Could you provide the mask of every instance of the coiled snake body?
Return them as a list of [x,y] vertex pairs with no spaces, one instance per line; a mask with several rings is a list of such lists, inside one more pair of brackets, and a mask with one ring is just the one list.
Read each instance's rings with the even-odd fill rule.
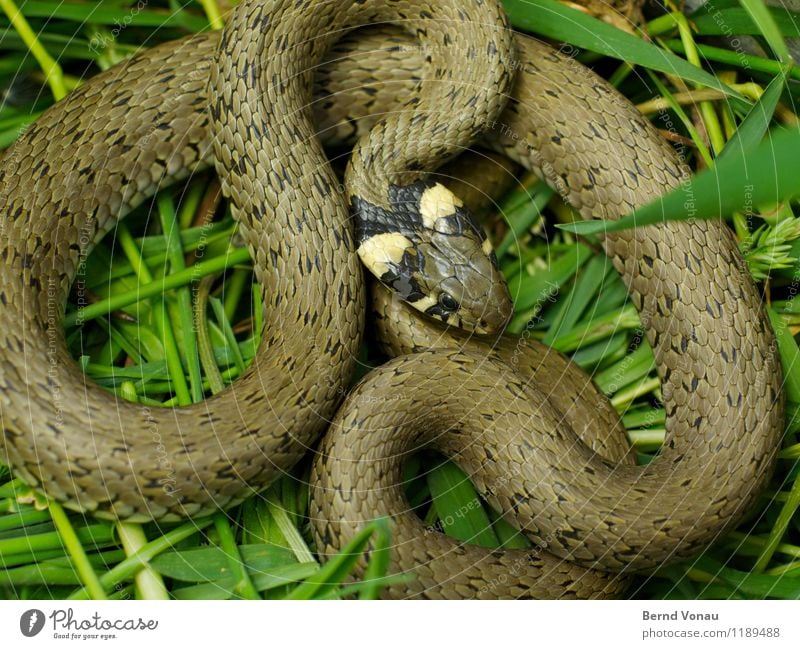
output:
[[[109,517],[142,520],[196,515],[239,502],[294,464],[327,427],[351,376],[363,329],[364,285],[348,223],[348,207],[306,115],[313,70],[341,29],[360,24],[399,22],[404,34],[382,32],[340,45],[320,76],[316,105],[323,114],[322,136],[351,139],[362,126],[355,118],[390,105],[356,146],[347,179],[352,202],[391,212],[390,188],[413,186],[421,175],[465,146],[495,119],[511,82],[510,62],[523,61],[512,96],[489,143],[545,176],[584,217],[616,218],[679,182],[687,173],[672,150],[639,114],[598,77],[540,43],[506,32],[499,8],[490,2],[367,2],[244,2],[237,7],[216,54],[218,35],[199,35],[152,49],[91,80],[45,114],[3,157],[0,178],[4,214],[0,248],[0,398],[7,460],[26,481],[73,508]],[[395,566],[415,571],[414,580],[390,588],[391,596],[613,596],[625,583],[603,572],[642,569],[694,552],[739,518],[770,474],[782,419],[780,380],[773,340],[756,291],[726,225],[706,221],[660,225],[608,235],[603,244],[629,287],[656,354],[667,412],[667,440],[659,458],[644,468],[631,465],[615,414],[581,373],[559,355],[521,339],[482,340],[435,329],[398,302],[376,300],[380,330],[391,330],[385,346],[403,355],[374,372],[349,396],[326,435],[315,464],[311,516],[320,552],[337,550],[364,521],[386,513],[395,518]],[[214,160],[264,289],[265,325],[261,348],[246,374],[226,391],[196,406],[159,411],[122,401],[87,382],[66,351],[61,330],[62,306],[90,245],[162,184],[184,178]],[[534,551],[484,551],[425,531],[401,499],[399,463],[405,452],[431,445],[457,457],[483,495],[542,545]],[[171,460],[170,488],[156,457],[156,434]],[[416,83],[422,70],[434,81]]]

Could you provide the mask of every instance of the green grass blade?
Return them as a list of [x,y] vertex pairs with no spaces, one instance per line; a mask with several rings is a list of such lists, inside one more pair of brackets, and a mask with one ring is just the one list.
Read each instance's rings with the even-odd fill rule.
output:
[[769,534],[767,541],[759,554],[754,566],[754,571],[758,572],[762,572],[766,569],[776,550],[780,544],[789,527],[790,523],[800,507],[800,474],[795,479],[788,497],[781,509],[777,519]]
[[[179,335],[180,349],[183,353],[181,362],[186,364],[189,376],[190,397],[193,404],[202,401],[204,397],[197,338],[195,330],[192,308],[192,295],[188,285],[177,289],[177,304],[168,303],[168,310],[176,335]],[[169,191],[159,193],[157,200],[158,210],[167,248],[167,257],[169,261],[169,271],[173,273],[185,270],[184,252],[181,244],[177,214]]]
[[315,575],[311,577],[287,595],[286,599],[295,600],[301,600],[319,598],[338,586],[348,577],[367,548],[370,540],[380,523],[386,525],[377,521],[367,525],[360,531],[343,547],[339,553],[325,563]]
[[647,68],[678,76],[687,81],[718,90],[744,104],[748,103],[743,96],[720,81],[713,75],[656,46],[584,13],[567,7],[555,0],[504,0],[503,4],[514,27],[575,45],[581,48]]
[[[742,7],[735,7],[716,9],[701,7],[698,11],[691,15],[691,21],[698,35],[709,36],[752,35],[759,35],[763,33],[761,27],[756,23],[748,10]],[[766,7],[782,36],[800,38],[800,14],[777,7]]]
[[718,561],[707,556],[704,556],[693,562],[693,568],[705,572],[713,579],[720,580],[748,598],[756,598],[760,599],[771,598],[800,599],[800,578],[748,573],[726,567]]
[[[736,52],[723,48],[705,44],[697,44],[696,48],[698,52],[704,59],[743,69],[748,72],[763,72],[774,76],[779,74],[787,67],[780,62],[766,58],[741,52]],[[671,50],[682,54],[686,51],[684,45],[680,40],[670,39],[661,43]],[[791,78],[800,80],[800,67],[792,66],[787,75]]]
[[160,28],[187,27],[192,31],[202,31],[208,23],[202,17],[193,15],[188,12],[177,13],[162,9],[134,10],[124,2],[119,2],[114,6],[110,3],[82,2],[48,2],[37,0],[25,0],[24,5],[25,15],[29,18],[55,19],[76,22],[82,24],[87,23],[117,27],[121,25],[132,27],[147,27]]
[[[107,591],[124,580],[129,579],[160,554],[171,548],[176,544],[198,533],[213,523],[211,518],[196,519],[180,526],[141,547],[138,551],[121,562],[108,572],[100,576],[99,580],[103,588]],[[85,588],[77,591],[70,595],[69,599],[81,600],[88,598],[88,592]]]
[[718,159],[734,155],[744,156],[760,142],[768,130],[786,82],[785,74],[779,74],[769,83],[763,94],[755,104],[739,126],[733,137],[729,140]]
[[106,600],[106,594],[91,563],[88,559],[85,548],[62,507],[55,503],[51,503],[49,507],[53,520],[64,545],[72,558],[75,568],[92,599],[99,600]]
[[226,555],[230,572],[235,581],[234,593],[238,596],[245,599],[260,599],[258,592],[252,582],[246,565],[243,560],[239,547],[236,543],[233,531],[230,526],[228,516],[222,512],[214,516],[214,526],[220,540],[220,548]]
[[389,521],[385,519],[379,519],[369,555],[369,562],[364,574],[359,595],[359,599],[377,599],[382,591],[389,567],[391,558],[391,533]]
[[556,300],[562,288],[590,258],[596,254],[591,248],[579,243],[574,249],[563,254],[557,259],[551,262],[546,269],[537,269],[534,275],[522,274],[514,276],[508,283],[510,292],[515,303],[516,314],[509,325],[509,330],[517,334],[538,317],[544,308]]
[[500,544],[487,515],[470,480],[462,470],[452,462],[448,461],[442,463],[430,471],[427,478],[436,511],[443,530],[449,535],[461,541],[486,547],[496,547]]
[[[253,582],[255,587],[260,593],[302,581],[313,576],[318,571],[318,565],[314,563],[301,563],[276,566],[253,576]],[[173,596],[180,600],[189,600],[232,599],[236,596],[234,591],[235,585],[235,580],[229,577],[215,581],[179,588],[173,591]],[[264,596],[269,598],[269,593]]]
[[[229,555],[219,546],[203,546],[186,549],[173,549],[158,555],[150,561],[152,567],[165,577],[188,583],[205,583],[214,582],[231,575]],[[253,574],[268,572],[274,568],[298,563],[290,550],[273,544],[243,544],[238,546],[240,562],[246,564]]]
[[236,248],[226,255],[217,256],[211,259],[199,262],[181,271],[139,286],[134,290],[118,293],[67,314],[64,319],[64,326],[69,327],[102,316],[150,297],[159,295],[165,291],[186,285],[207,275],[214,274],[233,266],[251,261],[247,248]]
[[63,72],[59,64],[48,52],[45,46],[31,27],[22,12],[16,5],[13,0],[0,0],[0,6],[10,21],[20,38],[25,44],[39,64],[51,89],[54,99],[58,101],[66,96],[68,92],[65,85]]
[[576,326],[584,312],[597,295],[609,272],[610,261],[605,255],[598,255],[590,259],[585,266],[578,271],[576,280],[566,299],[564,299],[554,321],[542,341],[546,344],[551,344],[561,332],[569,331]]
[[800,195],[800,176],[796,168],[797,152],[800,148],[800,128],[780,128],[772,131],[762,143],[747,156],[731,156],[717,162],[714,168],[703,171],[667,194],[617,221],[604,220],[586,221],[558,225],[563,229],[582,235],[616,231],[658,223],[667,220],[686,220],[694,218],[715,218],[758,205],[774,204]]
[[[135,577],[137,596],[143,599],[153,599],[168,600],[169,596],[163,581],[160,576],[147,565]],[[118,535],[128,557],[134,554],[147,544],[147,539],[141,525],[124,522],[119,522],[116,527]]]
[[768,313],[775,335],[784,376],[783,389],[784,393],[791,402],[800,403],[800,349],[788,326],[779,315],[770,307]]
[[791,61],[791,56],[782,35],[781,31],[771,13],[766,6],[763,0],[738,0],[742,6],[750,16],[753,22],[759,30],[778,59],[783,63],[787,63]]

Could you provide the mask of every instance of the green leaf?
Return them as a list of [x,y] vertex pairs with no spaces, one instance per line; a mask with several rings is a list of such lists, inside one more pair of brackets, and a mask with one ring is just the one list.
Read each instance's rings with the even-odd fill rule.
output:
[[569,8],[554,0],[504,0],[503,3],[512,25],[520,29],[545,36],[636,65],[678,76],[685,80],[718,90],[743,103],[748,103],[739,93],[718,80],[715,76],[693,65],[672,53],[577,10]]
[[776,56],[781,62],[787,63],[792,60],[786,44],[774,18],[766,6],[763,0],[740,0],[740,3],[750,16]]
[[566,299],[562,300],[557,314],[542,342],[546,344],[551,344],[561,332],[568,331],[576,326],[581,316],[589,305],[596,297],[602,285],[606,282],[611,266],[611,260],[606,255],[598,255],[591,258],[587,264],[578,271],[576,280]]
[[655,367],[655,356],[649,344],[641,344],[636,350],[617,363],[594,375],[593,379],[598,388],[606,394],[611,395],[624,388],[649,375]]
[[776,339],[784,376],[783,390],[789,400],[796,403],[800,403],[800,349],[787,325],[778,313],[769,307],[768,313]]
[[[230,574],[230,557],[222,548],[209,546],[195,549],[169,551],[154,558],[149,564],[163,576],[187,582],[216,582]],[[276,567],[297,563],[292,552],[285,548],[267,544],[258,544],[254,545],[240,545],[239,549],[247,569],[255,574],[262,572],[269,572]]]
[[445,532],[456,539],[485,547],[496,548],[500,545],[490,521],[468,476],[453,462],[445,461],[431,470],[428,475],[428,482],[436,511]]
[[726,567],[718,561],[707,556],[702,556],[692,563],[692,567],[708,573],[733,588],[741,594],[757,599],[773,598],[796,599],[800,598],[800,578],[748,573]]
[[[283,565],[270,568],[263,573],[252,575],[252,580],[256,589],[261,592],[301,581],[315,575],[319,566],[315,563],[296,563],[298,564]],[[208,583],[203,583],[174,590],[172,594],[176,599],[188,600],[231,599],[237,597],[235,590],[238,582],[233,578],[229,577]]]
[[800,148],[800,129],[793,127],[774,129],[761,144],[748,155],[725,156],[711,169],[703,171],[668,193],[617,221],[599,220],[559,224],[560,228],[582,235],[616,231],[658,223],[668,220],[679,220],[719,218],[740,210],[752,210],[754,205],[774,204],[800,195],[800,176],[797,172],[797,153]]
[[380,525],[387,526],[388,522],[382,518],[367,525],[360,531],[332,558],[319,569],[317,573],[309,578],[287,595],[286,599],[299,600],[324,598],[333,590],[343,583],[353,571],[357,564],[363,557],[372,536]]
[[178,27],[185,27],[195,31],[201,31],[207,27],[207,20],[186,11],[176,12],[161,10],[138,10],[135,2],[133,7],[123,0],[112,4],[117,6],[105,6],[113,3],[82,2],[48,2],[36,0],[24,0],[23,12],[27,18],[49,18],[85,23],[102,24],[116,27],[121,30],[126,27],[153,27],[157,28]]
[[786,82],[786,76],[781,73],[771,81],[760,98],[753,106],[734,134],[718,157],[719,160],[736,153],[742,156],[755,147],[763,138],[768,129]]
[[[691,21],[699,35],[710,36],[755,35],[762,35],[761,27],[756,24],[748,11],[742,7],[733,7],[725,9],[713,10],[707,6],[703,6],[691,17]],[[767,7],[782,36],[800,38],[800,14],[775,7]]]
[[391,533],[388,523],[377,526],[373,542],[373,547],[369,553],[369,562],[365,571],[359,594],[359,599],[375,599],[379,597],[385,583],[391,559]]
[[516,314],[509,325],[509,330],[513,332],[519,332],[525,327],[530,319],[537,317],[544,308],[555,301],[565,283],[569,281],[588,260],[595,256],[595,252],[587,246],[581,243],[571,250],[566,252],[550,263],[548,267],[543,269],[539,268],[531,275],[526,272],[513,276],[508,283],[509,290],[515,304]]

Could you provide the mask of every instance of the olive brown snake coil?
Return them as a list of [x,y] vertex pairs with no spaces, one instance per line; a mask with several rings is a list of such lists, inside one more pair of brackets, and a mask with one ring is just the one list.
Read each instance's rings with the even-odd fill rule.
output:
[[[423,41],[422,56],[407,48],[396,60],[373,46],[336,61],[330,70],[397,82],[398,70],[435,69],[441,83],[423,84],[418,103],[388,114],[356,147],[355,191],[376,204],[385,203],[386,178],[410,180],[460,150],[496,117],[511,78],[502,68],[516,58],[495,3],[409,2],[318,3],[303,12],[288,3],[245,2],[237,8],[215,59],[218,35],[196,36],[150,50],[93,79],[45,114],[4,156],[0,170],[3,228],[0,238],[0,397],[7,459],[21,477],[70,507],[106,516],[139,520],[197,515],[239,502],[294,464],[327,427],[351,374],[363,327],[364,286],[347,223],[347,206],[302,109],[310,100],[311,72],[335,39],[337,27],[397,20]],[[780,375],[772,336],[758,295],[726,225],[710,221],[660,225],[609,235],[603,243],[629,287],[656,354],[667,412],[667,440],[659,458],[645,468],[631,465],[609,435],[619,424],[575,369],[553,353],[516,360],[532,369],[518,376],[478,344],[399,357],[369,376],[339,412],[316,461],[312,511],[321,552],[340,547],[363,521],[388,513],[395,517],[395,566],[415,569],[415,580],[391,589],[391,596],[612,596],[622,583],[600,572],[643,569],[699,550],[742,514],[769,475],[781,428]],[[247,374],[230,389],[194,407],[159,411],[124,402],[87,382],[64,348],[60,313],[82,257],[93,242],[164,183],[180,180],[213,160],[211,149],[251,251],[266,306],[262,346]],[[492,144],[545,176],[586,217],[616,218],[678,183],[686,173],[672,150],[630,105],[592,73],[535,41],[519,37],[515,41],[522,68]],[[485,497],[547,547],[547,552],[485,551],[425,532],[400,499],[398,459],[424,444],[455,454]],[[389,345],[404,353],[442,344],[441,337],[389,303],[397,332]],[[323,99],[356,116],[368,111],[359,88],[330,92]],[[153,440],[156,433],[167,448],[178,485],[165,490]],[[470,36],[492,45],[468,67],[454,44]],[[370,389],[399,399],[363,400]],[[609,459],[577,441],[580,434]],[[520,345],[504,340],[513,358]],[[455,114],[475,119],[448,123]]]

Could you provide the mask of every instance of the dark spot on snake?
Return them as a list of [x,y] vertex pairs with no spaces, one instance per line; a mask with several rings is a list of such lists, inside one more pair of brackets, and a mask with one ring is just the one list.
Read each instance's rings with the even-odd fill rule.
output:
[[647,266],[651,268],[653,268],[654,264],[654,259],[648,255],[644,255],[643,254],[642,259]]
[[89,176],[92,172],[92,167],[91,165],[87,165],[78,170],[78,174],[81,176]]
[[112,104],[112,107],[120,107],[128,104],[130,97],[129,95],[122,95],[117,101]]
[[682,336],[681,339],[680,344],[680,348],[683,353],[687,352],[689,340],[686,336]]
[[232,162],[231,170],[240,175],[245,174],[247,167],[247,162],[245,157],[239,157],[236,161]]
[[222,100],[219,96],[214,103],[210,105],[209,109],[212,117],[215,121],[219,120],[222,113]]
[[425,122],[427,116],[418,114],[413,116],[412,117],[409,121],[410,125],[415,126],[419,126]]
[[[271,22],[269,13],[262,10],[259,10],[253,20],[253,26],[264,32],[269,26]],[[223,33],[229,33],[226,29]]]

